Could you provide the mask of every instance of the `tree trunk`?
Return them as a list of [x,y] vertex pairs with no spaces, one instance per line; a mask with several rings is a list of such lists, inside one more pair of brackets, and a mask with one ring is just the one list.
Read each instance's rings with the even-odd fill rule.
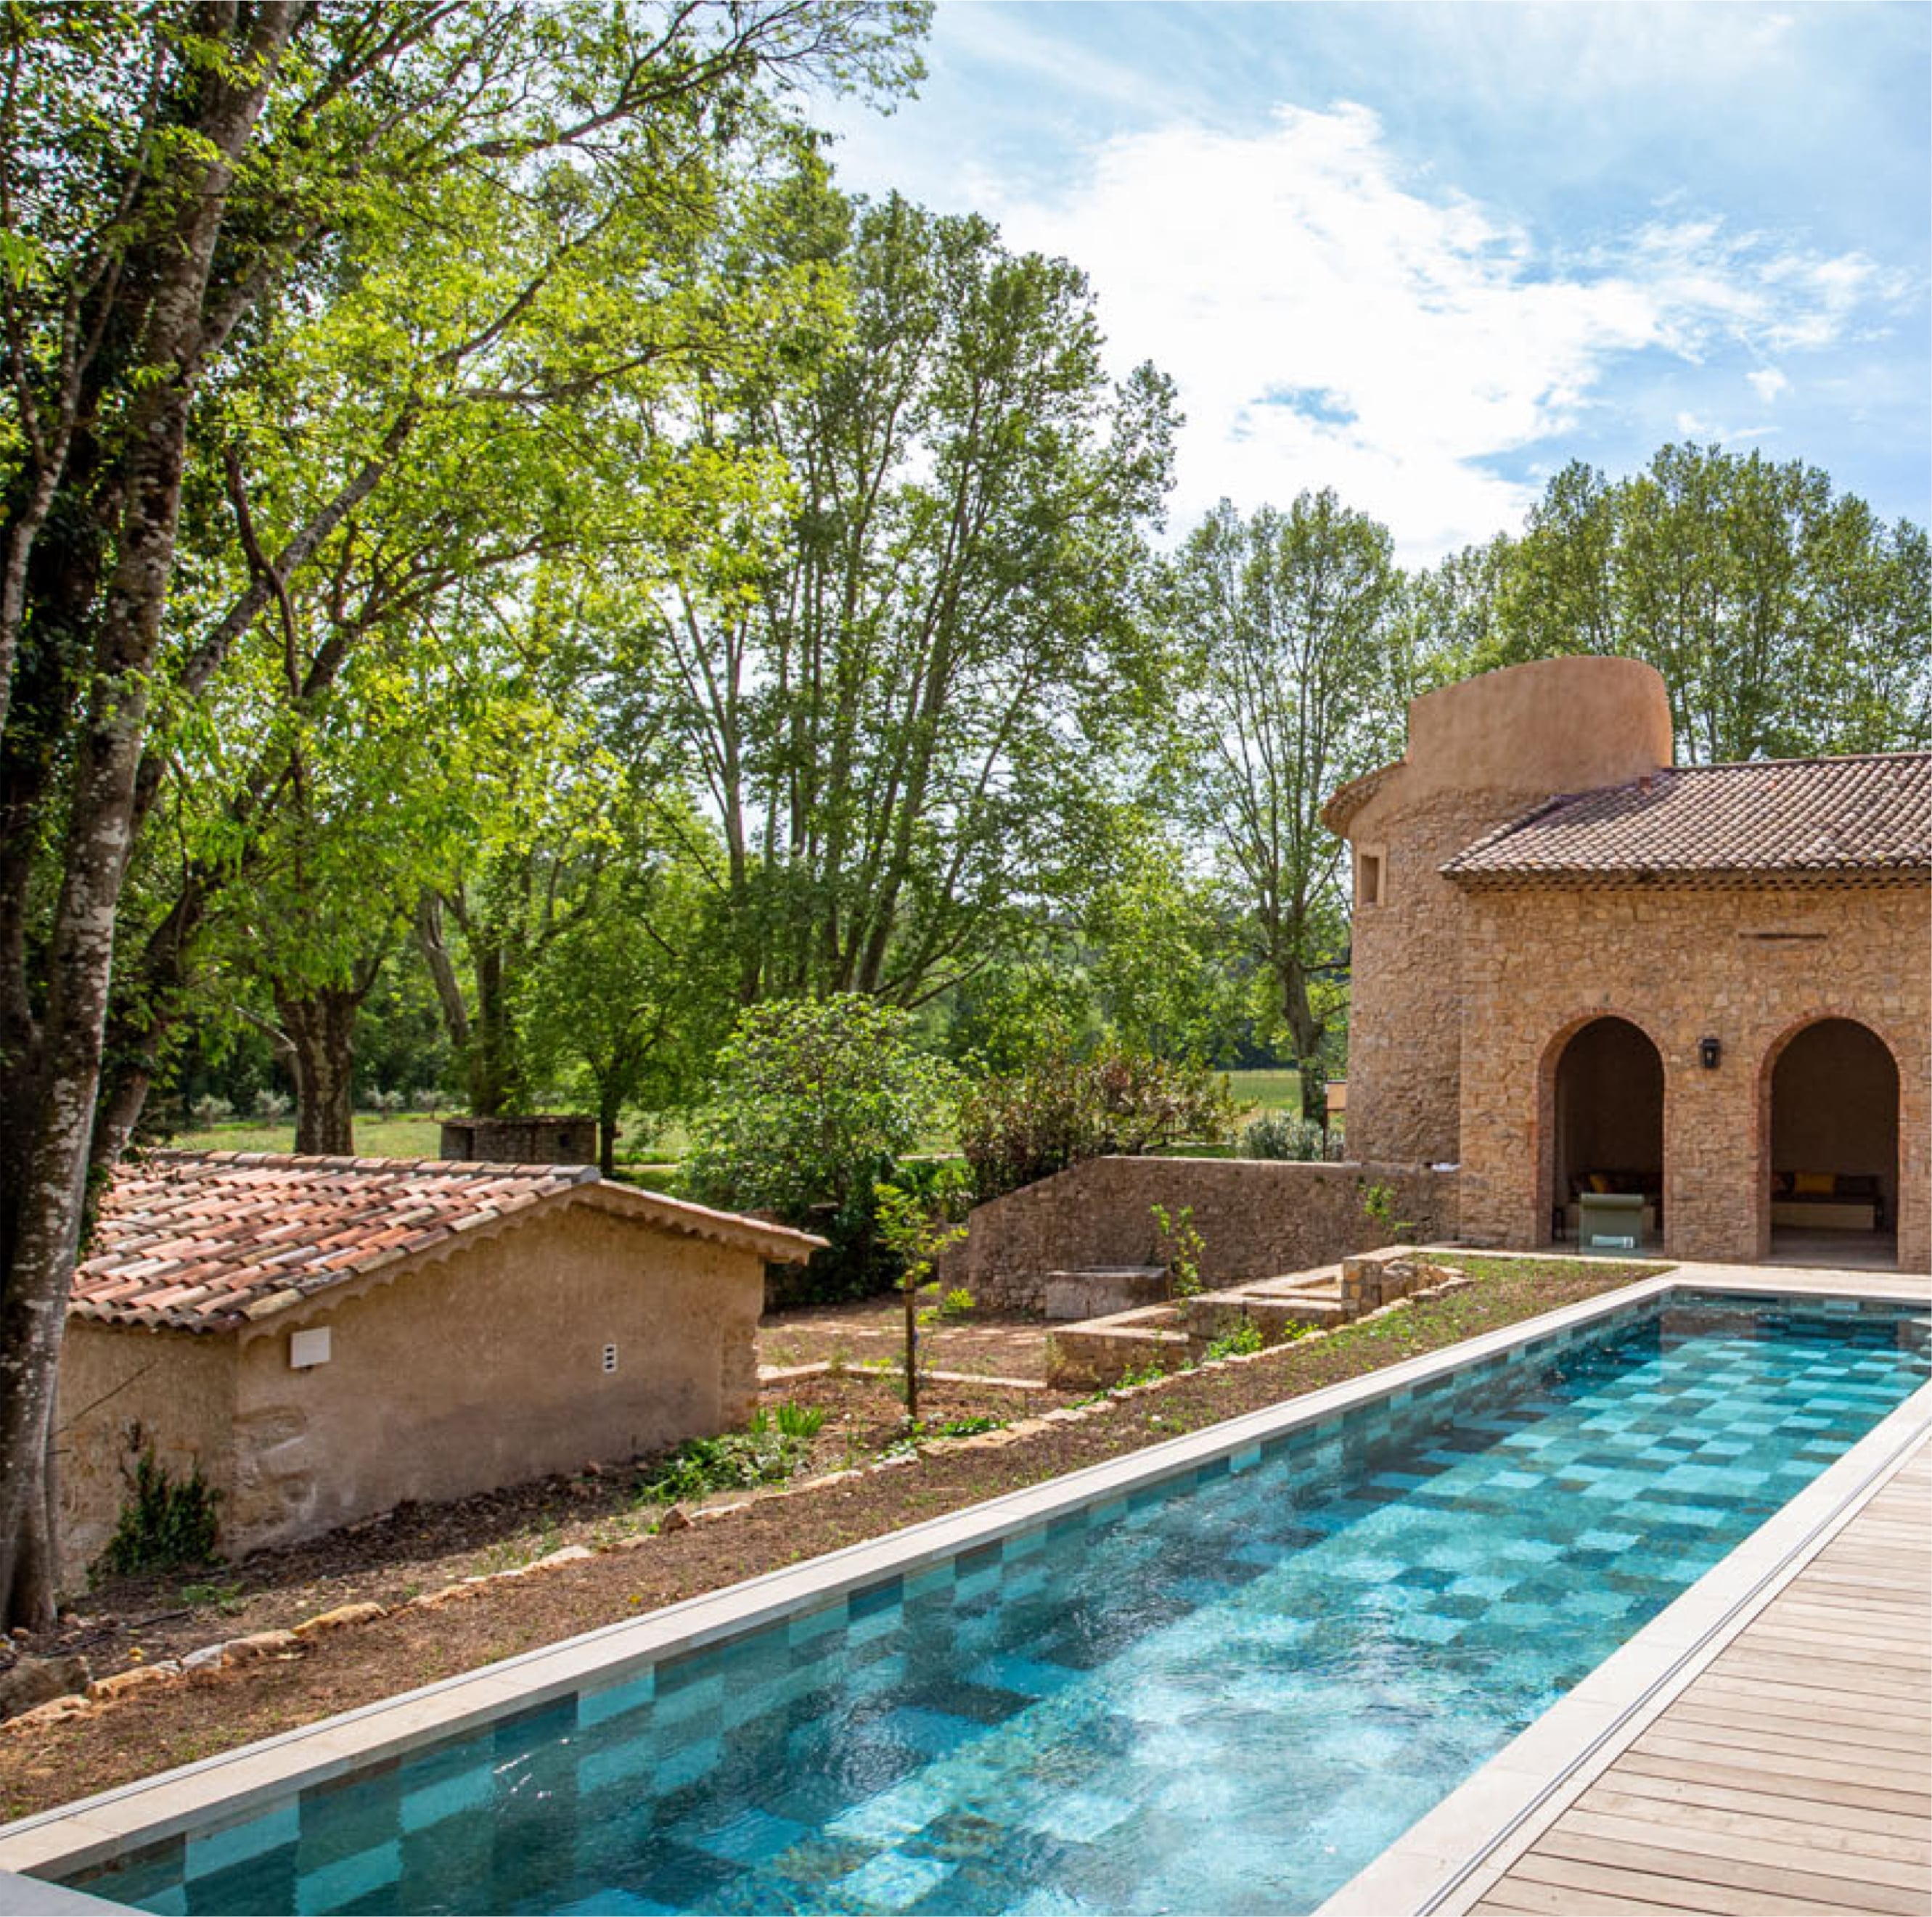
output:
[[613,1094],[600,1094],[598,1105],[598,1164],[601,1176],[608,1179],[614,1178],[614,1147],[620,1133],[621,1101]]
[[277,991],[278,1019],[290,1045],[290,1059],[296,1086],[297,1121],[295,1150],[300,1155],[352,1156],[352,1077],[355,1031],[364,994],[351,988],[331,987],[292,996]]
[[6,1263],[0,1273],[0,1598],[7,1625],[43,1628],[53,1622],[58,1572],[47,1456],[60,1351],[86,1203],[118,909],[130,855],[152,666],[175,556],[188,421],[201,361],[210,270],[238,157],[247,148],[298,9],[267,5],[218,66],[211,61],[172,172],[142,214],[169,208],[167,226],[130,255],[122,277],[125,296],[146,304],[135,368],[154,377],[131,387],[119,451],[113,565],[93,622],[90,684],[71,785],[61,891],[52,917],[34,1095],[16,1190],[0,1195]]
[[471,1112],[478,1116],[495,1116],[510,1108],[515,1090],[514,1040],[502,947],[492,938],[478,937],[472,949],[476,987],[476,1013],[464,1066]]

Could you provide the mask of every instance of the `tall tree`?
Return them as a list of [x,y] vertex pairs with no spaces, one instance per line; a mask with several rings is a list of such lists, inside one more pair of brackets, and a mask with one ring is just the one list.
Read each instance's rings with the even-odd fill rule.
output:
[[1932,742],[1932,580],[1925,530],[1905,521],[1887,528],[1856,497],[1838,494],[1820,469],[1709,447],[1667,445],[1640,472],[1615,481],[1578,462],[1556,475],[1517,539],[1489,549],[1479,568],[1466,556],[1432,574],[1418,604],[1440,677],[1579,651],[1634,656],[1657,666],[1669,689],[1678,757],[1690,763],[1835,751],[1901,749]]
[[699,391],[686,405],[706,448],[770,457],[790,487],[665,556],[673,586],[658,598],[670,709],[724,836],[722,889],[742,954],[742,998],[859,992],[908,1005],[925,1002],[985,960],[1006,915],[1051,885],[1091,820],[1084,806],[1150,663],[1135,595],[1168,475],[1174,417],[1168,383],[1146,367],[1110,386],[1087,284],[1066,262],[1007,253],[983,220],[932,217],[900,200],[855,207],[808,178],[772,202],[761,244],[784,258],[815,259],[845,290],[843,323],[815,316],[754,379]]
[[390,256],[487,214],[486,233],[517,217],[550,235],[542,266],[520,287],[449,307],[476,322],[439,369],[532,403],[546,391],[504,343],[519,321],[544,316],[587,358],[607,350],[558,277],[608,244],[626,207],[703,182],[702,154],[744,118],[761,69],[818,67],[849,80],[899,77],[910,6],[788,0],[728,9],[463,0],[314,7],[294,0],[209,0],[190,7],[12,8],[0,20],[0,337],[7,415],[0,460],[0,1052],[8,1095],[0,1119],[0,1613],[8,1622],[49,1620],[56,1589],[49,1431],[68,1284],[82,1221],[118,918],[130,855],[159,780],[148,748],[156,692],[193,702],[221,672],[238,637],[385,471],[426,403],[406,379],[370,409],[365,459],[345,487],[268,560],[237,604],[208,627],[171,631],[171,600],[190,430],[197,402],[274,300],[326,300],[326,267]]
[[1199,819],[1236,875],[1258,957],[1273,979],[1279,1014],[1298,1060],[1312,1068],[1319,1056],[1327,1023],[1315,978],[1320,968],[1341,957],[1346,934],[1337,879],[1342,847],[1320,822],[1320,808],[1335,786],[1396,750],[1408,674],[1400,610],[1402,584],[1387,530],[1326,491],[1300,495],[1286,512],[1263,506],[1245,522],[1226,501],[1189,538],[1174,564],[1172,595],[1180,733],[1195,769],[1192,797]]

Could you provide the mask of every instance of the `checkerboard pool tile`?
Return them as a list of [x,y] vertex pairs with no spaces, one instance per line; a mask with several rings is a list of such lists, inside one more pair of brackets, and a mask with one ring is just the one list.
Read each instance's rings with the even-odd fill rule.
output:
[[1862,1434],[1928,1375],[1923,1314],[1706,1298],[1676,1301],[1273,1443],[824,1608],[592,1691],[93,1874],[87,1888],[157,1911],[1298,1911],[1315,1906]]

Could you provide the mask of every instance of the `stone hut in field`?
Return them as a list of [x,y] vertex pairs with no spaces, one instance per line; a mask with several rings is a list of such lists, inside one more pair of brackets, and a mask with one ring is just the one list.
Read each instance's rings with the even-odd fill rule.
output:
[[1339,790],[1324,816],[1352,845],[1354,888],[1348,1142],[1360,1158],[1457,1165],[1461,1236],[1471,1242],[1528,1248],[1570,1236],[1585,1194],[1615,1193],[1640,1200],[1643,1242],[1675,1257],[1750,1262],[1774,1254],[1926,1269],[1932,1262],[1932,753],[1895,753],[1676,767],[1664,682],[1640,661],[1592,656],[1537,662],[1482,676],[1413,702],[1405,757]]
[[128,1497],[136,1458],[148,1450],[178,1479],[196,1467],[219,1496],[222,1544],[230,1553],[300,1538],[412,1499],[444,1499],[647,1451],[742,1422],[756,1400],[755,1334],[768,1263],[802,1261],[822,1242],[788,1229],[607,1182],[588,1167],[153,1152],[124,1167],[112,1185],[74,1292],[59,1382],[59,1472],[64,1553],[76,1569],[98,1555]]

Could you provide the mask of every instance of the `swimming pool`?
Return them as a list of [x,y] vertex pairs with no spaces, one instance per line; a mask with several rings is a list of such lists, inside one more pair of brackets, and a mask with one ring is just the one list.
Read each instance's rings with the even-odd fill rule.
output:
[[1897,1307],[1737,1300],[1679,1293],[1304,1428],[788,1619],[266,1806],[227,1829],[176,1836],[84,1880],[93,1893],[164,1910],[1306,1910],[1315,1906],[1926,1379],[1925,1314]]

